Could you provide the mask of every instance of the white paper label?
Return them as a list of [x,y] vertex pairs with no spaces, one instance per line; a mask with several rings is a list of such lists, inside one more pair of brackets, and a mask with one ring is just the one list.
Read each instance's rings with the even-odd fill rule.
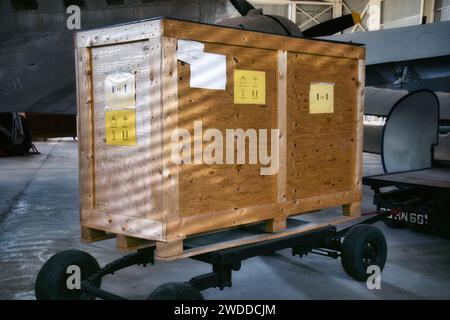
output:
[[135,75],[130,73],[119,73],[107,76],[105,83],[105,105],[107,109],[135,108],[136,102],[136,92]]
[[182,61],[186,63],[191,64],[200,59],[200,58],[204,53],[204,44],[199,42],[183,40],[178,40],[178,50],[177,54],[178,56],[178,60]]
[[227,81],[227,67],[226,56],[218,54],[208,53],[204,53],[204,44],[198,42],[182,40],[178,40],[178,59],[191,65],[191,73],[190,86],[193,88],[197,88],[215,90],[225,90]]

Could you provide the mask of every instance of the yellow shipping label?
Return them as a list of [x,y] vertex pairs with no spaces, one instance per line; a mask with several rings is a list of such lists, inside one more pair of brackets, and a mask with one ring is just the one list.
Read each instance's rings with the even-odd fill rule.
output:
[[136,146],[136,112],[133,108],[129,110],[119,110],[109,111],[105,112],[106,128],[106,144],[114,146]]
[[311,83],[310,90],[310,113],[313,114],[334,113],[334,91],[335,83]]
[[266,104],[266,73],[260,71],[238,70],[234,70],[234,104]]

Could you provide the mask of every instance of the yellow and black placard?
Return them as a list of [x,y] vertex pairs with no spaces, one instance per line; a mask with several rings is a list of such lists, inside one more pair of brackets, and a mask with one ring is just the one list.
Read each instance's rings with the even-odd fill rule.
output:
[[105,112],[106,128],[106,144],[114,146],[136,146],[136,109],[128,109],[126,110],[119,110],[107,111]]
[[234,104],[257,104],[259,105],[266,104],[266,73],[261,71],[241,70],[234,70]]
[[335,83],[311,83],[310,90],[310,113],[315,114],[334,113],[334,91]]

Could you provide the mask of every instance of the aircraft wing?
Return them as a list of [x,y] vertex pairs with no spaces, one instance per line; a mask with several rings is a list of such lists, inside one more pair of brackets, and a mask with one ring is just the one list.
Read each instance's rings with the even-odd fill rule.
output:
[[450,21],[444,22],[381,30],[366,32],[349,33],[326,37],[323,38],[327,39],[365,44],[367,49],[367,59],[366,63],[368,66],[396,62],[400,62],[424,59],[431,59],[450,55]]
[[[450,21],[444,22],[367,32],[353,33],[324,37],[326,39],[359,43],[365,44],[367,49],[366,72],[366,85],[370,88],[366,89],[366,113],[373,115],[386,116],[392,104],[388,101],[413,90],[428,89],[436,92],[439,98],[441,106],[441,119],[450,120],[450,93]],[[370,89],[371,87],[382,88],[381,90]],[[392,92],[392,90],[399,90],[402,92]]]

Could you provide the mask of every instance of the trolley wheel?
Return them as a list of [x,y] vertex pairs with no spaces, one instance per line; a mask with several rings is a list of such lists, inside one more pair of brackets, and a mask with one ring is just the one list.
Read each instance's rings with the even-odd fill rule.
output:
[[367,272],[368,267],[372,265],[377,265],[382,271],[385,265],[387,253],[387,247],[385,238],[382,232],[377,228],[370,225],[363,224],[352,227],[347,233],[344,239],[342,247],[342,254],[341,259],[342,265],[347,274],[359,281],[366,281],[370,275]]
[[148,300],[205,300],[203,296],[200,291],[188,283],[173,282],[171,283],[167,283],[162,285],[154,290],[148,298]]
[[[68,289],[67,282],[71,275],[69,267],[74,266],[80,267],[81,275],[81,281],[85,280],[101,269],[96,259],[86,252],[75,250],[69,250],[57,254],[51,257],[43,266],[39,272],[35,284],[35,293],[37,300],[78,300],[84,298],[92,300],[95,298],[85,295],[82,296],[82,290],[72,289],[74,290]],[[96,283],[92,284],[96,287],[99,288],[101,284],[101,278]]]

